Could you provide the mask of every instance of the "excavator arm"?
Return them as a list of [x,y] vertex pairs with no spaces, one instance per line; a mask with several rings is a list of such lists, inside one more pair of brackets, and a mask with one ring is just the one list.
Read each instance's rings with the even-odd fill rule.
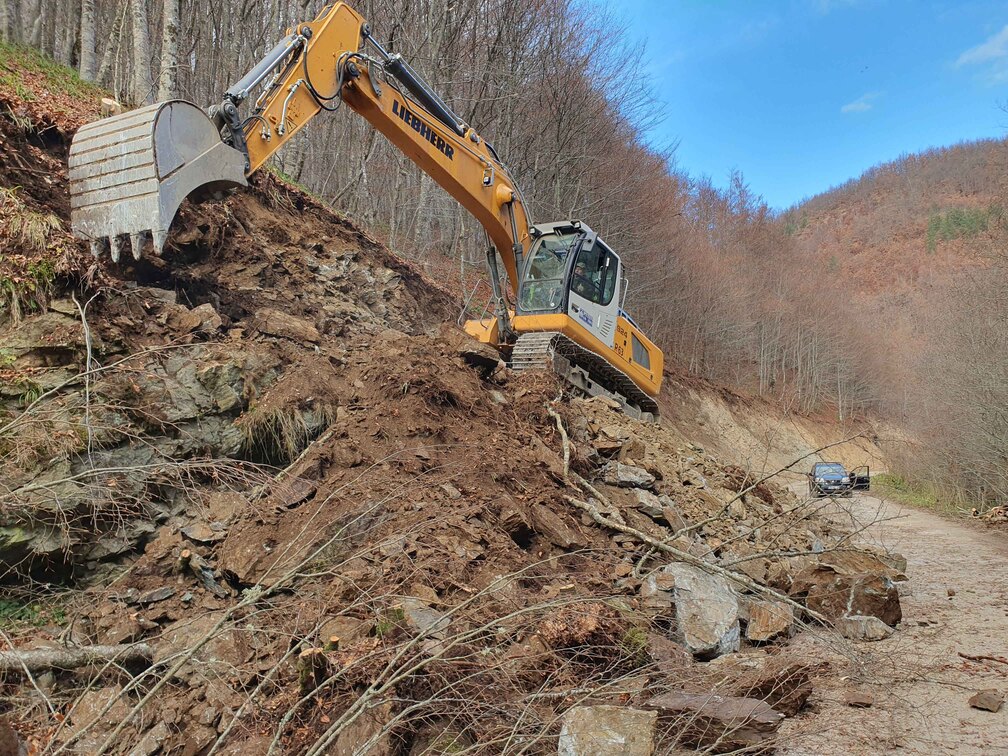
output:
[[[323,9],[316,18],[291,30],[259,63],[225,93],[222,101],[204,118],[196,106],[179,101],[155,105],[82,127],[71,147],[70,170],[73,227],[78,236],[89,239],[98,255],[106,238],[116,260],[124,237],[128,235],[137,260],[150,233],[158,253],[182,199],[198,189],[240,185],[318,114],[345,106],[362,116],[470,212],[483,227],[501,260],[516,295],[522,258],[531,245],[530,219],[518,188],[489,143],[459,119],[399,55],[391,55],[372,37],[363,16],[342,2]],[[492,248],[487,255],[504,332],[509,314]],[[241,111],[259,90],[248,113]]]

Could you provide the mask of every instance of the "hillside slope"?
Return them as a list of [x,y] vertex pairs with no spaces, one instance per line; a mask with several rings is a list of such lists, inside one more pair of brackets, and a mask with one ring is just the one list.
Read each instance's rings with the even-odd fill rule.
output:
[[[550,374],[513,374],[452,325],[455,308],[438,288],[354,225],[267,174],[247,193],[183,209],[163,258],[119,265],[90,261],[69,234],[64,164],[73,120],[35,121],[46,106],[46,84],[36,82],[31,103],[0,91],[1,188],[6,303],[0,328],[4,370],[0,406],[0,527],[5,627],[5,738],[27,735],[35,748],[64,743],[83,753],[346,753],[555,752],[571,708],[590,718],[606,714],[584,704],[609,704],[661,748],[768,745],[785,714],[796,717],[812,691],[813,663],[788,656],[789,638],[803,627],[837,625],[857,638],[870,627],[887,634],[899,621],[899,558],[853,549],[849,526],[824,517],[827,502],[800,502],[787,489],[688,442],[689,431],[636,423],[603,401],[564,396]],[[711,691],[730,696],[728,710],[705,709]],[[738,710],[748,725],[739,736]]]
[[1004,204],[1008,191],[1008,139],[971,142],[909,155],[871,169],[862,176],[804,202],[784,214],[782,220],[803,251],[813,257],[824,273],[840,276],[851,292],[894,300],[902,294],[941,285],[947,278],[967,269],[983,266],[989,255],[1001,250],[1008,207]]

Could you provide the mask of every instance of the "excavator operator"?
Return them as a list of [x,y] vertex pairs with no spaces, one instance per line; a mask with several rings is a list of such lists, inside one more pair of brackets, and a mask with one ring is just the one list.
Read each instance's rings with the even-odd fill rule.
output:
[[580,296],[590,299],[594,297],[597,291],[597,285],[589,278],[584,261],[578,260],[575,266],[572,287],[572,291]]

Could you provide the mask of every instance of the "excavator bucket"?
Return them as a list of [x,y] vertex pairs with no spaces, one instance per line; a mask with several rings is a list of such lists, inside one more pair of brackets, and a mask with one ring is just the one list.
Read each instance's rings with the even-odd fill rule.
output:
[[75,236],[89,241],[94,255],[99,257],[107,239],[113,261],[118,261],[124,237],[129,236],[134,258],[139,260],[142,248],[148,236],[152,238],[155,253],[160,254],[172,220],[184,198],[199,187],[218,189],[247,185],[245,174],[246,159],[242,153],[223,142],[217,129],[200,107],[185,101],[170,101],[155,104],[89,124],[79,129],[72,142],[69,155],[69,172],[72,229]]

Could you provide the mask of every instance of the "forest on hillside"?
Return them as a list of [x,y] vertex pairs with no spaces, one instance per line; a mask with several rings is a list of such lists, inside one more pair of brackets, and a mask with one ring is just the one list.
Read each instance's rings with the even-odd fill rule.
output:
[[[670,114],[660,107],[642,69],[649,53],[621,27],[618,12],[570,0],[446,0],[353,3],[390,50],[402,53],[456,111],[491,140],[520,183],[537,221],[579,217],[596,229],[629,263],[628,308],[663,348],[672,367],[771,398],[791,411],[829,411],[842,420],[865,412],[880,413],[909,427],[924,445],[906,456],[906,468],[991,499],[1008,489],[1003,463],[1008,446],[1008,419],[990,407],[1004,407],[999,353],[1004,277],[983,275],[984,267],[1002,264],[987,253],[1004,232],[1004,217],[991,196],[1005,175],[991,167],[1005,146],[998,142],[903,158],[778,217],[742,177],[692,177],[676,165],[674,146],[656,147],[643,138],[650,127]],[[221,0],[13,0],[0,7],[0,34],[6,43],[34,45],[131,106],[176,96],[210,106],[295,22],[311,18],[324,6],[322,0]],[[361,119],[346,111],[321,115],[275,160],[274,169],[369,228],[393,249],[423,265],[461,300],[481,309],[487,300],[483,275],[484,234],[462,208]],[[918,296],[922,281],[940,269],[939,295]],[[943,442],[950,429],[959,429],[954,447]],[[962,267],[960,251],[977,250]]]

